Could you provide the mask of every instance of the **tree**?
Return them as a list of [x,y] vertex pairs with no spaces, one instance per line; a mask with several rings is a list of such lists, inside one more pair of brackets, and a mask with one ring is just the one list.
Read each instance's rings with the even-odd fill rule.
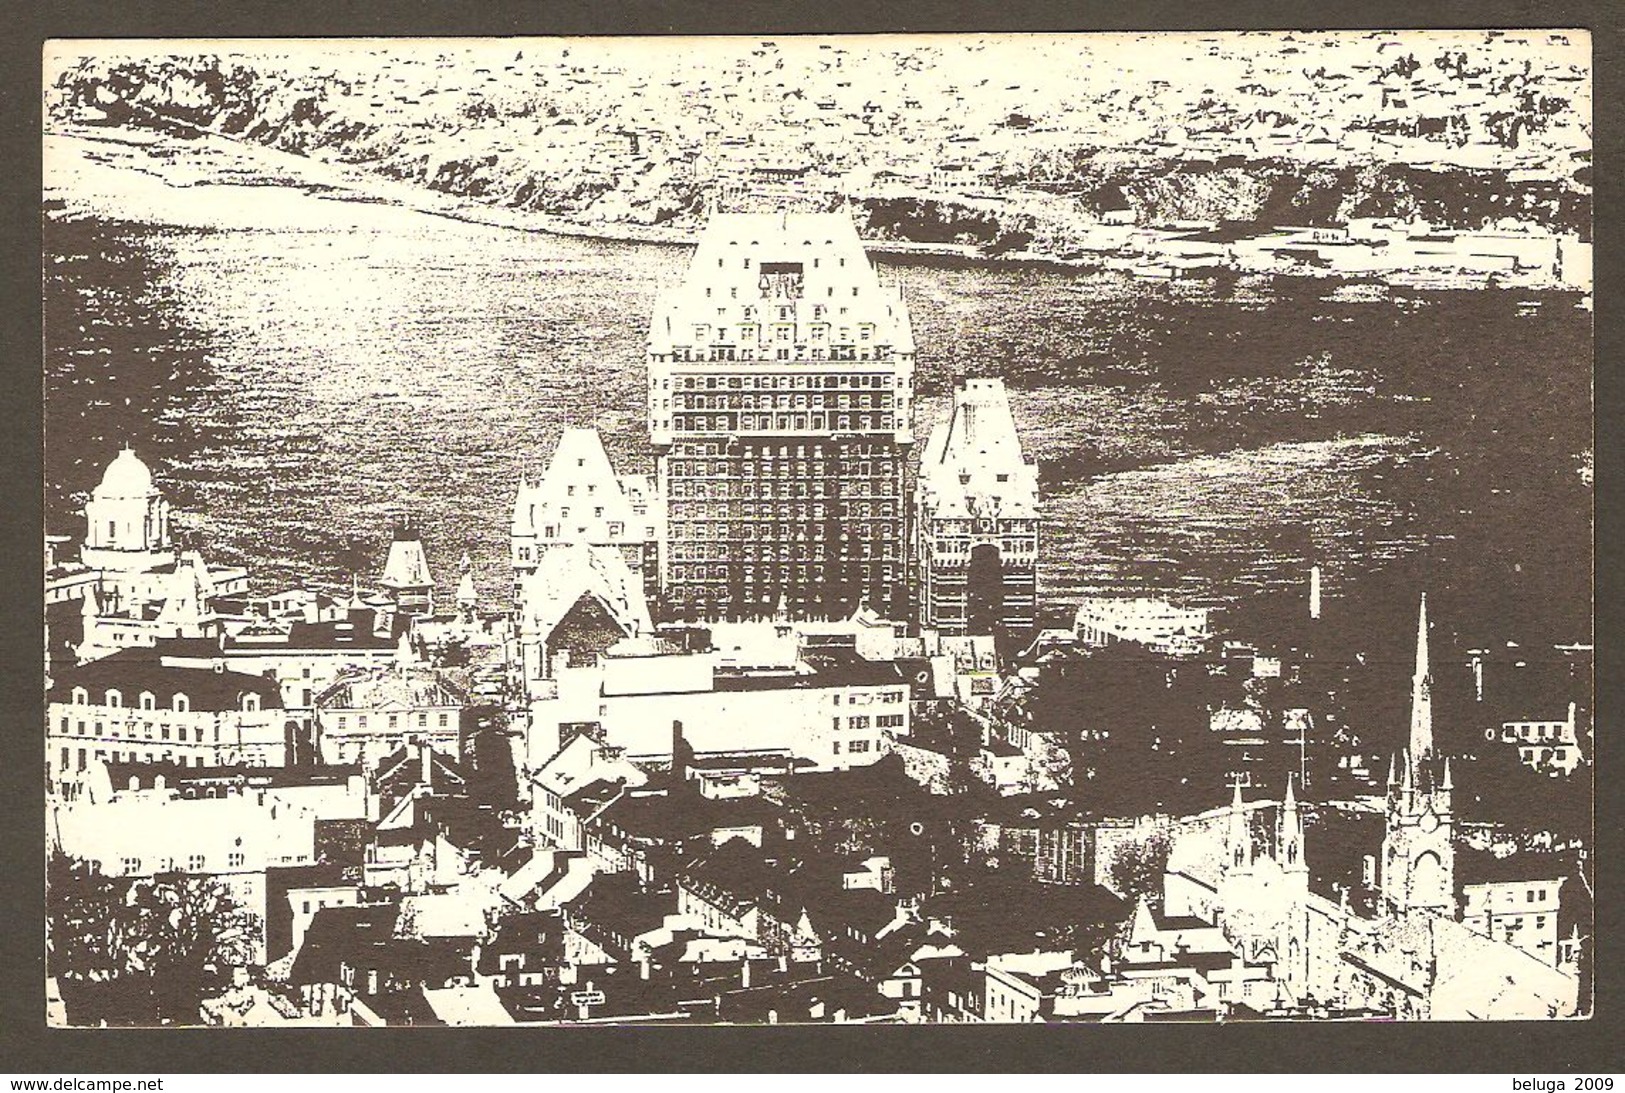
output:
[[1108,871],[1112,889],[1132,904],[1143,896],[1160,903],[1163,876],[1166,872],[1170,851],[1170,839],[1164,831],[1154,831],[1142,840],[1122,844],[1115,849]]
[[259,924],[255,915],[236,904],[227,890],[214,878],[176,875],[130,881],[109,879],[85,863],[53,854],[47,873],[47,956],[49,973],[57,977],[78,1020],[133,1025],[197,1023],[200,1002],[225,985],[233,968],[251,963]]

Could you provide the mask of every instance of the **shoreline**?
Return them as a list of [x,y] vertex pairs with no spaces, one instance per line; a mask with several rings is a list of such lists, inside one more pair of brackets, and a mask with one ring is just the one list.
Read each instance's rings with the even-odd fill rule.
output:
[[[268,173],[294,177],[263,185],[296,188],[322,199],[384,205],[479,225],[598,242],[694,247],[699,239],[695,230],[620,222],[582,222],[550,214],[482,203],[444,194],[424,186],[390,179],[356,166],[310,157],[203,129],[193,138],[179,140],[156,130],[123,126],[56,125],[45,127],[43,137],[88,145],[103,143],[134,150],[199,144],[211,150],[234,154],[266,168]],[[1035,255],[986,256],[970,245],[865,239],[866,250],[895,257],[942,257],[977,263],[1051,264],[1063,268],[1086,268],[1053,256]],[[185,189],[156,171],[142,171],[175,189]],[[215,184],[244,184],[222,179]],[[210,185],[206,180],[191,185]]]
[[[261,174],[257,179],[234,178],[217,163],[204,165],[197,180],[178,184],[173,173],[139,164],[105,164],[114,170],[134,170],[175,191],[195,186],[255,186],[296,191],[330,201],[377,205],[481,226],[597,243],[693,248],[698,238],[691,229],[606,221],[591,223],[452,196],[418,183],[389,178],[365,167],[317,158],[163,119],[166,126],[193,131],[194,137],[129,125],[53,124],[43,130],[44,141],[70,142],[81,160],[97,160],[84,150],[98,143],[122,148],[132,157],[157,148],[173,161],[194,147],[207,156],[224,156]],[[1370,286],[1373,300],[1433,291],[1509,291],[1581,297],[1580,307],[1588,306],[1589,287],[1554,279],[1445,267],[1422,269],[1340,268],[1330,264],[1260,265],[1207,253],[1195,260],[1179,254],[1190,229],[1128,228],[1110,229],[1102,225],[1096,245],[1072,254],[1019,250],[991,254],[978,245],[865,238],[864,249],[879,258],[897,263],[947,264],[983,269],[1030,269],[1073,275],[1105,274],[1165,285],[1205,286],[1232,279],[1311,279],[1337,287]],[[1277,234],[1298,229],[1269,229]]]

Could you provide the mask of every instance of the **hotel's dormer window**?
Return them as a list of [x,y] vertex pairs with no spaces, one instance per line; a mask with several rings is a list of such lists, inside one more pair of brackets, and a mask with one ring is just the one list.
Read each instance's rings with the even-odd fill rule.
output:
[[187,694],[177,692],[173,697],[172,702],[172,707],[174,711],[184,713],[190,711],[190,703]]
[[139,697],[139,706],[141,710],[150,711],[155,709],[155,695],[149,691],[143,691]]
[[116,689],[108,689],[105,693],[105,705],[112,707],[122,707],[122,694]]
[[84,687],[75,687],[72,692],[72,701],[74,705],[88,705],[88,693]]

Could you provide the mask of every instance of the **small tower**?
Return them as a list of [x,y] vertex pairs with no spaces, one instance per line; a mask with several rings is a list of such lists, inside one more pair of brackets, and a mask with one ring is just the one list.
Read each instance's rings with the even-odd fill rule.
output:
[[1253,865],[1253,850],[1250,823],[1242,796],[1241,779],[1235,781],[1233,800],[1229,814],[1226,841],[1228,868],[1231,873],[1249,872]]
[[109,465],[85,507],[86,535],[81,551],[81,561],[89,568],[130,572],[145,572],[173,559],[169,505],[158,490],[148,467],[127,444]]
[[396,525],[380,584],[401,614],[411,616],[427,616],[433,614],[433,597],[434,587],[420,535],[406,523]]
[[514,586],[516,603],[523,578],[535,570],[539,556],[539,546],[535,527],[536,513],[536,491],[528,481],[528,477],[521,471],[514,504],[511,526],[511,561],[514,572]]
[[1304,833],[1301,815],[1297,805],[1293,778],[1289,775],[1277,826],[1277,860],[1283,871],[1289,873],[1307,873],[1307,866],[1304,857]]
[[473,564],[470,555],[465,551],[460,562],[461,573],[456,594],[456,603],[459,616],[465,621],[472,621],[478,604],[478,598],[473,579]]

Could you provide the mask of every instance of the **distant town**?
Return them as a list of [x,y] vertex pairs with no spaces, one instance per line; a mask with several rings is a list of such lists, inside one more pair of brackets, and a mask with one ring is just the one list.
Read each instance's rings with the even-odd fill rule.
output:
[[[465,557],[449,604],[411,520],[380,530],[378,566],[344,594],[254,591],[252,575],[178,543],[161,468],[127,446],[109,461],[77,527],[46,539],[49,999],[53,1024],[307,1026],[608,1023],[1029,1022],[1564,1018],[1588,1012],[1591,992],[1591,644],[1493,648],[1445,661],[1434,650],[1427,588],[1416,588],[1414,624],[1358,649],[1331,623],[1318,567],[1304,571],[1301,612],[1285,632],[1221,637],[1208,610],[1147,598],[1088,599],[1067,628],[1041,626],[1044,502],[1003,382],[990,376],[959,381],[949,415],[925,438],[914,436],[914,330],[904,298],[877,279],[851,211],[713,212],[681,278],[664,286],[649,321],[645,413],[655,475],[621,474],[594,428],[570,427],[512,497],[510,585],[480,588]],[[1371,657],[1407,662],[1410,687],[1373,695]]]
[[854,207],[863,236],[879,248],[1055,262],[1164,280],[1202,280],[1248,273],[1354,278],[1376,287],[1562,287],[1590,295],[1590,61],[1584,36],[1560,32],[1400,33],[1357,34],[1122,35],[1072,41],[1050,37],[701,39],[664,47],[583,40],[545,47],[497,42],[450,45],[434,56],[305,44],[295,52],[128,59],[107,51],[67,68],[49,91],[54,125],[123,126],[219,136],[311,157],[381,185],[408,182],[464,215],[513,224],[544,217],[560,230],[691,243],[711,209],[775,208],[787,195],[826,209]]

